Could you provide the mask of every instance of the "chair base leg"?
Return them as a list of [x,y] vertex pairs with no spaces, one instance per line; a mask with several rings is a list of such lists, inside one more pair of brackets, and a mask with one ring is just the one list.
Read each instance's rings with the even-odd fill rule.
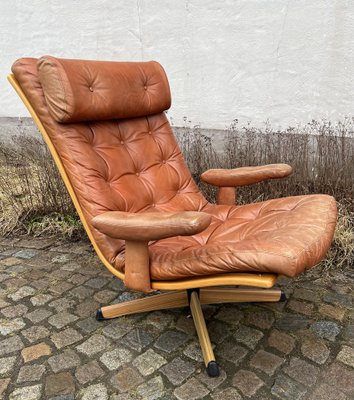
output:
[[115,318],[121,316],[138,313],[152,311],[175,308],[181,308],[189,305],[186,291],[177,291],[175,292],[171,292],[163,293],[139,299],[137,299],[121,303],[105,306],[99,309],[96,314],[96,319],[101,321],[102,320]]
[[212,377],[215,377],[220,375],[218,364],[216,362],[210,339],[205,322],[204,316],[201,307],[197,290],[192,290],[190,293],[190,308],[194,323],[198,336],[204,360],[208,375]]
[[199,340],[207,373],[211,377],[216,377],[220,375],[220,370],[215,358],[201,306],[203,304],[233,303],[236,302],[271,302],[286,301],[286,296],[282,291],[278,290],[263,289],[217,288],[213,288],[193,289],[162,293],[156,295],[103,307],[96,311],[96,319],[100,321],[126,315],[144,312],[175,308],[181,308],[189,305]]

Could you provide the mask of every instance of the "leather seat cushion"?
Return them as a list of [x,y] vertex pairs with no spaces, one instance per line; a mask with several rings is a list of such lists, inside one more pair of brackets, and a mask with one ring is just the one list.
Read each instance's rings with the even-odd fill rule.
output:
[[[289,277],[293,277],[316,264],[322,259],[330,246],[336,222],[336,204],[333,197],[325,195],[307,195],[276,199],[258,203],[241,206],[229,206],[208,204],[202,211],[212,214],[213,220],[211,224],[205,231],[190,237],[176,237],[158,241],[150,245],[150,264],[151,278],[155,280],[174,280],[180,278],[203,276],[232,272],[278,273]],[[116,267],[122,269],[124,262],[121,253],[116,260]]]

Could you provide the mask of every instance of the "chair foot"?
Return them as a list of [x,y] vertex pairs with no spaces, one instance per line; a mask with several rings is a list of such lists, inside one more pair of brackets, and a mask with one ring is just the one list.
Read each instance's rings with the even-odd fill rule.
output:
[[219,367],[216,361],[210,361],[207,366],[206,370],[209,377],[217,377],[221,374],[220,373]]
[[103,314],[101,309],[98,309],[96,313],[96,320],[98,321],[102,321],[106,319],[107,318],[104,318]]
[[286,295],[282,290],[281,293],[280,297],[279,302],[283,302],[287,301],[287,299]]

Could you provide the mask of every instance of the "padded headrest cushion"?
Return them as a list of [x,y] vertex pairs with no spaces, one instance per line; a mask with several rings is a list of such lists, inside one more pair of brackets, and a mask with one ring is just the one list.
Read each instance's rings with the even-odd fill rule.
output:
[[59,122],[79,122],[83,121],[115,119],[144,116],[159,113],[169,108],[171,102],[169,84],[165,73],[161,65],[154,61],[146,62],[115,62],[80,60],[60,59],[49,56],[44,56],[38,60],[37,66],[40,81],[42,86],[49,110],[54,119]]

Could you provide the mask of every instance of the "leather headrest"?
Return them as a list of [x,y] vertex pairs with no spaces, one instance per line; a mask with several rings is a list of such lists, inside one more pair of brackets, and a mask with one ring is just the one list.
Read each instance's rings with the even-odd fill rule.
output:
[[39,58],[37,65],[39,77],[50,113],[57,122],[78,122],[94,120],[102,120],[138,117],[159,113],[169,108],[171,103],[170,89],[166,75],[161,65],[155,61],[145,62],[115,62],[80,60],[60,59],[49,56]]

